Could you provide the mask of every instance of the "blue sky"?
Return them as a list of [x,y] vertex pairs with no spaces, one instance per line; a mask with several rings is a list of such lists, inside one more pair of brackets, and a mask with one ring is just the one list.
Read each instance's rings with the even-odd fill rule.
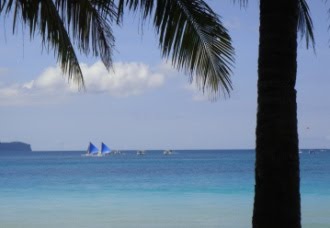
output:
[[[84,150],[90,141],[99,144],[103,141],[113,148],[120,149],[198,149],[202,148],[215,149],[254,148],[255,143],[257,63],[258,43],[258,1],[250,0],[247,9],[241,9],[239,5],[235,5],[229,0],[214,1],[208,0],[210,4],[219,15],[231,34],[236,53],[236,61],[232,77],[234,89],[229,99],[219,98],[216,102],[212,102],[189,82],[189,77],[172,69],[169,63],[162,59],[158,48],[157,37],[151,24],[146,23],[142,29],[139,23],[139,16],[132,14],[126,15],[123,26],[114,28],[116,39],[116,50],[114,56],[114,64],[115,74],[106,72],[99,59],[89,56],[79,56],[85,76],[87,90],[79,93],[73,85],[68,85],[57,65],[54,53],[43,51],[38,36],[31,42],[27,31],[20,30],[13,36],[11,32],[11,26],[8,19],[0,18],[1,27],[0,38],[0,141],[22,141],[30,143],[34,150]],[[322,1],[309,1],[315,26],[316,46],[316,54],[311,49],[306,50],[304,42],[299,42],[298,59],[298,120],[300,143],[301,148],[330,147],[330,100],[329,87],[330,81],[328,65],[330,58],[330,34],[327,29],[330,24],[325,5]]]

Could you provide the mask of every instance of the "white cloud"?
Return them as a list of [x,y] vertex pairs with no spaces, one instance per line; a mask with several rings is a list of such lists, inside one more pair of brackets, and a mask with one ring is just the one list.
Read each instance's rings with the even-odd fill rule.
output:
[[[102,93],[117,97],[124,97],[138,95],[148,90],[162,86],[165,80],[165,75],[167,72],[167,67],[163,64],[154,70],[144,63],[128,62],[130,63],[120,62],[114,63],[113,70],[112,68],[109,72],[100,61],[92,65],[81,64],[82,71],[83,71],[86,89],[86,93]],[[81,93],[73,83],[68,83],[67,78],[62,73],[60,67],[49,67],[40,75],[34,80],[24,83],[4,86],[0,84],[0,105],[16,105],[40,103],[49,103],[51,99],[56,100],[61,100],[69,94],[74,94]]]
[[148,65],[141,63],[124,63],[120,62],[114,64],[114,69],[108,72],[101,62],[98,62],[91,66],[82,65],[82,70],[85,76],[85,80],[87,92],[96,93],[102,93],[107,92],[113,96],[128,96],[142,94],[145,90],[158,87],[164,84],[164,76],[162,72],[158,72],[152,71]]

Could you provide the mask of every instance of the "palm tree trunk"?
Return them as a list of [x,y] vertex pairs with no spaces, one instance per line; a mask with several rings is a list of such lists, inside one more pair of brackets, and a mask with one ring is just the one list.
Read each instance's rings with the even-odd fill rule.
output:
[[296,90],[295,89],[297,62],[296,63],[297,51],[297,36],[298,0],[260,0],[260,30],[258,72],[258,104],[256,138],[255,193],[253,217],[253,228],[301,228],[300,201],[300,189],[298,144]]

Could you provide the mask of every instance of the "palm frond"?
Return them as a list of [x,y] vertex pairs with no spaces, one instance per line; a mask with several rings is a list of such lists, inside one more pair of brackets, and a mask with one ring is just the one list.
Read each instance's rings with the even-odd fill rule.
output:
[[3,11],[4,9],[7,14],[11,9],[14,2],[14,0],[0,0],[0,13],[4,12]]
[[234,61],[234,51],[227,31],[222,24],[217,14],[202,0],[168,0],[156,1],[156,5],[152,0],[126,0],[119,0],[120,4],[118,15],[121,16],[124,10],[120,8],[126,6],[132,10],[137,10],[140,6],[140,11],[142,11],[144,19],[154,12],[154,23],[159,39],[159,44],[161,48],[163,57],[167,58],[171,57],[172,63],[178,70],[183,70],[190,75],[191,80],[195,80],[202,90],[208,89],[213,95],[217,95],[220,90],[225,95],[229,94],[232,88],[230,78],[232,65]]
[[122,20],[123,15],[125,6],[129,8],[130,10],[134,10],[135,11],[140,10],[142,14],[143,19],[145,19],[149,16],[150,16],[154,7],[154,4],[155,0],[118,0],[118,6],[117,19],[117,23],[120,23]]
[[309,7],[305,0],[299,0],[298,7],[298,31],[300,32],[301,36],[301,38],[305,37],[307,49],[311,43],[312,46],[314,50],[315,48],[315,40],[313,32],[313,24],[312,19],[310,15],[310,12]]
[[247,7],[248,1],[249,0],[232,0],[235,5],[237,1],[240,5],[240,7]]
[[112,21],[116,19],[116,8],[112,0],[82,0],[78,1],[74,0],[56,0],[55,2],[56,6],[59,10],[61,16],[65,22],[67,27],[75,42],[77,43],[79,50],[87,55],[91,50],[94,56],[100,56],[107,69],[112,66],[112,57],[115,40],[111,27]]
[[[15,27],[17,23],[21,21],[28,26],[31,38],[34,37],[36,32],[40,33],[42,40],[43,47],[46,47],[48,51],[52,46],[62,69],[65,73],[68,73],[69,81],[74,80],[78,85],[80,87],[84,85],[83,77],[78,60],[68,34],[61,18],[52,0],[22,0],[18,1],[15,1],[13,32],[15,32]],[[8,7],[8,12],[10,11]]]
[[116,12],[116,8],[112,0],[82,0],[78,1],[74,0],[0,0],[0,13],[4,12],[9,15],[13,11],[13,33],[18,23],[22,21],[29,29],[31,39],[35,36],[36,32],[40,33],[43,45],[48,51],[52,48],[63,71],[68,74],[68,79],[76,82],[80,88],[84,86],[83,76],[79,64],[74,48],[73,44],[76,44],[78,48],[82,53],[87,54],[91,51],[94,56],[100,56],[103,62],[108,69],[112,64],[112,53],[115,40],[111,28],[112,21],[117,18]]
[[79,87],[84,85],[83,75],[76,55],[68,33],[66,29],[63,21],[57,9],[52,0],[42,0],[40,6],[40,30],[44,46],[52,46],[63,71],[68,73],[69,80],[72,80],[77,83]]
[[[330,18],[330,9],[329,7],[327,11],[328,15],[328,21]],[[328,0],[323,0],[323,1],[326,5],[328,2]],[[330,30],[330,24],[328,27],[328,30]]]
[[63,71],[69,75],[69,80],[73,79],[78,85],[80,87],[84,85],[82,73],[73,47],[65,27],[52,0],[15,0],[17,1],[11,0],[7,1],[5,0],[1,2],[1,14],[3,10],[9,15],[13,11],[13,33],[15,33],[16,27],[19,22],[21,22],[29,28],[30,37],[33,38],[37,31],[41,35],[43,46],[48,49],[52,46]]

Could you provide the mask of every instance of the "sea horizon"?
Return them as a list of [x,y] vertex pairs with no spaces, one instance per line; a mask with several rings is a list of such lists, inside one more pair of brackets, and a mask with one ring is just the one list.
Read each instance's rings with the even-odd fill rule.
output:
[[[251,151],[255,152],[255,148],[230,148],[226,149],[221,148],[217,149],[207,149],[203,148],[199,149],[184,149],[166,148],[148,149],[142,148],[131,149],[133,148],[126,149],[114,148],[115,150],[124,151],[135,151],[142,150],[151,152],[154,151],[162,151],[170,149],[170,150],[177,151],[185,152],[202,151],[220,151],[218,152],[225,151],[231,151],[235,152],[242,151]],[[28,152],[84,152],[88,149],[86,148],[84,149],[46,149],[34,150]],[[318,147],[316,148],[312,147],[310,148],[299,148],[300,153],[301,152],[307,152],[310,150],[315,150],[319,152],[330,152],[330,148],[326,147]]]

